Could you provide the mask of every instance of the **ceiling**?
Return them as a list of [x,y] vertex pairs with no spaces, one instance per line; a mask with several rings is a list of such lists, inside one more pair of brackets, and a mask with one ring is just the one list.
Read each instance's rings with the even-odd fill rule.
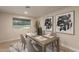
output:
[[[67,6],[30,6],[30,8],[24,8],[27,6],[0,6],[0,12],[8,13],[21,15],[35,17],[39,17],[43,16],[52,12],[54,12],[61,9],[65,8]],[[27,13],[29,14],[24,14],[25,11],[29,12]]]

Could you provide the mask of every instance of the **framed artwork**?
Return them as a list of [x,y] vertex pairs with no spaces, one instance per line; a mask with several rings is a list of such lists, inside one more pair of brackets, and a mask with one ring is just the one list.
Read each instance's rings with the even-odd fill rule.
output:
[[44,23],[44,27],[46,32],[52,32],[53,30],[53,16],[51,17],[52,16],[45,18]]
[[29,19],[17,18],[13,18],[13,26],[14,28],[18,28],[29,27],[31,26],[31,20]]
[[51,29],[52,25],[52,18],[46,18],[45,21],[45,25],[46,29]]
[[75,24],[74,19],[74,11],[70,11],[72,12],[65,13],[58,15],[56,15],[56,21],[55,25],[56,31],[57,32],[63,33],[74,34],[74,27],[75,29],[74,24],[75,26],[74,22]]

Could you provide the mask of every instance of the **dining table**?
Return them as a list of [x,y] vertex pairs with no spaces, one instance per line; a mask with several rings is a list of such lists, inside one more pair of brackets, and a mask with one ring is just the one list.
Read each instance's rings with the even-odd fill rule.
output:
[[50,35],[38,35],[32,36],[27,34],[27,37],[31,38],[31,40],[34,40],[37,44],[41,46],[42,47],[41,51],[42,49],[42,52],[46,52],[46,47],[50,44],[52,44],[52,51],[55,47],[56,49],[56,51],[59,52],[60,50],[59,37],[54,36]]

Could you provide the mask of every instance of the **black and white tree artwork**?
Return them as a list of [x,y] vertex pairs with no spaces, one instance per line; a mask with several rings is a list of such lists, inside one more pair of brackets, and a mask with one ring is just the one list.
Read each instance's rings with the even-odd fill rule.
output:
[[60,32],[65,33],[73,34],[73,20],[74,20],[73,16],[73,12],[68,12],[70,13],[67,13],[59,15],[56,16],[56,32]]
[[47,18],[49,19],[45,19],[45,23],[46,29],[50,29],[52,24],[51,23],[51,18]]
[[70,18],[72,16],[69,14],[67,15],[59,16],[57,23],[57,26],[60,27],[60,31],[65,30],[63,31],[69,30],[72,26],[72,22]]

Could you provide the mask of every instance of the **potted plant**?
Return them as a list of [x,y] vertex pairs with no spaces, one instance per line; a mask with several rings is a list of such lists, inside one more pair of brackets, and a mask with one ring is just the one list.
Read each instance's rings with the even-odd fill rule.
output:
[[35,24],[37,35],[42,35],[42,27],[40,27],[40,22],[38,21],[37,20]]

